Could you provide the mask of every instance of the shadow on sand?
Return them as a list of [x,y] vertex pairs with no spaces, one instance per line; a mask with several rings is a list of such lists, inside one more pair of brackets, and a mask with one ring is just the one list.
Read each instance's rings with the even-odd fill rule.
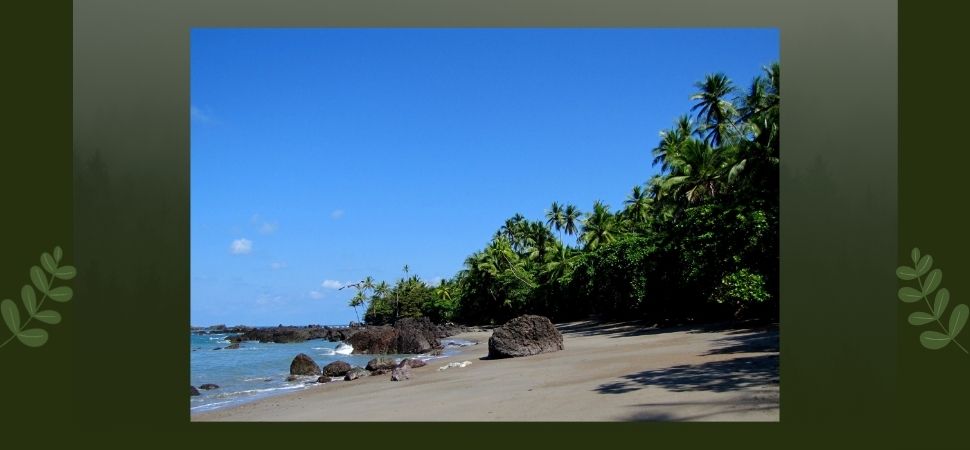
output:
[[778,355],[742,357],[724,361],[718,361],[695,365],[682,365],[659,369],[648,370],[624,376],[620,381],[600,385],[595,391],[604,394],[622,394],[653,386],[657,386],[675,392],[700,391],[727,392],[753,387],[778,383]]

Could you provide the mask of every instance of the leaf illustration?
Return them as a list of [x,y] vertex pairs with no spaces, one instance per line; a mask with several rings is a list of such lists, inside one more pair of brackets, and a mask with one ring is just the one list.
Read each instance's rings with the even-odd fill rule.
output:
[[964,304],[960,304],[955,307],[951,313],[948,328],[950,338],[954,338],[961,332],[965,325],[970,314],[970,308]]
[[12,300],[6,299],[0,302],[0,314],[2,314],[4,321],[13,334],[20,331],[20,317],[19,310],[16,305]]
[[928,272],[932,267],[933,263],[933,259],[931,255],[925,255],[917,262],[915,268],[917,272],[918,276],[922,276]]
[[48,334],[45,330],[38,328],[25,330],[17,334],[17,338],[25,345],[32,347],[39,347],[45,344],[48,339]]
[[945,288],[941,288],[937,293],[934,301],[933,312],[937,320],[941,317],[947,306],[949,301],[949,291]]
[[45,310],[36,313],[33,317],[45,323],[53,325],[60,323],[61,319],[61,315],[57,311],[49,310]]
[[66,286],[62,286],[50,290],[47,295],[53,300],[59,302],[66,302],[70,300],[73,296],[73,292],[71,288]]
[[53,275],[59,279],[64,280],[68,280],[73,279],[76,275],[76,270],[73,266],[64,266],[57,268]]
[[[63,253],[61,247],[57,246],[56,245],[53,252],[53,256],[56,262],[59,263],[63,255]],[[918,252],[918,249],[914,249],[914,250]]]
[[30,270],[30,278],[37,290],[44,294],[48,293],[48,283],[44,274],[41,268],[37,266],[32,266]]
[[920,336],[920,341],[923,346],[928,349],[935,350],[945,347],[951,340],[951,338],[945,334],[934,331],[923,331]]
[[33,290],[30,285],[24,285],[21,292],[22,299],[27,313],[33,315],[37,310],[37,301],[36,296]]
[[928,296],[933,293],[940,284],[942,280],[942,271],[939,269],[935,269],[928,274],[924,283],[923,284],[923,291],[922,291],[925,296]]
[[908,281],[917,278],[917,273],[915,269],[911,267],[905,266],[899,266],[896,271],[897,276],[899,279]]
[[911,252],[911,258],[914,264],[918,262],[920,258],[920,252],[919,248],[913,248]]
[[41,264],[48,273],[53,274],[57,268],[57,264],[54,259],[50,254],[45,252],[41,257]]
[[922,293],[918,290],[914,288],[910,287],[901,287],[898,292],[898,296],[900,300],[906,303],[912,303],[918,301],[923,297]]
[[931,322],[935,321],[936,317],[928,313],[924,312],[913,312],[908,318],[909,323],[913,325],[924,325]]

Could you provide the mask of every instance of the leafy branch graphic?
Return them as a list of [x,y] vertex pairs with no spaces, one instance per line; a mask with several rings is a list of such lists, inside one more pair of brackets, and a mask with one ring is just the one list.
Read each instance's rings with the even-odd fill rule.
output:
[[[46,252],[41,255],[40,261],[43,268],[35,265],[30,268],[29,275],[33,286],[26,284],[21,288],[21,299],[28,318],[22,322],[19,308],[12,299],[4,299],[0,304],[0,313],[12,335],[0,344],[0,348],[4,347],[15,338],[28,347],[40,347],[48,341],[48,332],[41,328],[26,328],[34,319],[52,326],[61,322],[61,315],[56,311],[49,309],[42,309],[46,300],[50,299],[57,302],[67,302],[74,296],[71,288],[67,286],[53,287],[55,279],[64,280],[71,280],[77,275],[74,267],[69,265],[59,266],[63,253],[61,247],[55,247],[52,254]],[[42,294],[39,300],[34,288]]]
[[[899,288],[898,295],[899,299],[906,303],[913,303],[924,300],[930,312],[915,312],[909,315],[908,319],[909,323],[915,326],[921,326],[935,322],[943,332],[930,330],[924,331],[920,334],[920,342],[925,348],[933,350],[944,348],[951,342],[964,352],[970,354],[956,339],[964,327],[970,314],[970,308],[965,304],[960,304],[954,307],[949,315],[948,326],[944,326],[941,320],[948,305],[950,297],[949,291],[944,288],[937,290],[942,280],[942,272],[939,268],[931,270],[933,263],[933,259],[929,254],[921,256],[919,248],[914,248],[910,255],[915,267],[901,266],[897,268],[896,273],[898,278],[905,281],[917,280],[918,289],[910,286]],[[930,304],[929,297],[936,292],[933,304]]]

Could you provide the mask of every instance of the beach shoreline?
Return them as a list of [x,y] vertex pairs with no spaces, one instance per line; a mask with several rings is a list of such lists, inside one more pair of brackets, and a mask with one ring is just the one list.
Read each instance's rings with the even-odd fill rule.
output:
[[[333,382],[225,408],[191,414],[191,421],[629,421],[633,420],[706,421],[779,421],[778,355],[778,327],[704,329],[700,328],[666,329],[643,328],[633,324],[610,324],[578,322],[558,325],[564,336],[563,351],[510,359],[487,360],[489,331],[463,333],[450,337],[478,342],[450,356],[429,361],[427,366],[413,369],[411,380],[391,382],[389,373],[348,382]],[[471,366],[438,370],[442,365],[470,360]]]

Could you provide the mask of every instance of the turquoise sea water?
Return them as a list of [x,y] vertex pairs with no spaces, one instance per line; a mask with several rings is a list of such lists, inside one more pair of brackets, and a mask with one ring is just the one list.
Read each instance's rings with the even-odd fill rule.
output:
[[[210,334],[200,335],[192,334],[190,342],[191,385],[197,388],[203,384],[209,383],[218,385],[219,389],[205,390],[199,389],[201,395],[190,397],[190,408],[193,413],[221,408],[300,389],[310,389],[322,386],[316,383],[306,384],[310,381],[315,381],[317,377],[304,377],[296,381],[287,382],[290,363],[297,354],[304,353],[310,356],[322,367],[334,361],[343,360],[354,366],[364,367],[375,355],[346,355],[334,354],[334,349],[340,343],[321,340],[312,340],[299,343],[263,343],[248,341],[242,342],[239,349],[229,350],[213,350],[231,344],[224,339],[231,334]],[[458,347],[470,344],[466,341],[443,339],[442,343],[446,346],[443,356],[454,353]],[[433,358],[426,355],[390,355],[399,359],[412,356],[427,360]]]

